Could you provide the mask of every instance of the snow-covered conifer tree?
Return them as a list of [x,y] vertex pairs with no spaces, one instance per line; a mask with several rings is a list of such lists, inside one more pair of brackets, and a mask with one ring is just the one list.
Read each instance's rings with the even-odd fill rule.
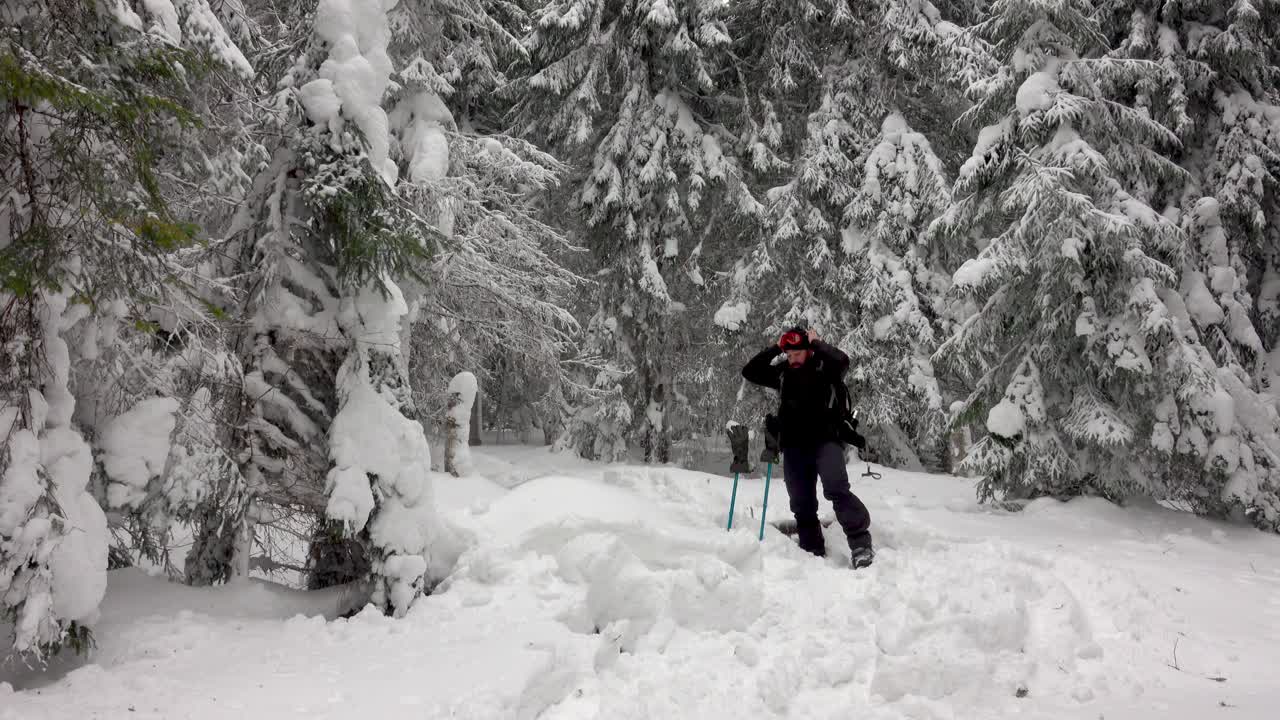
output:
[[[1185,186],[1164,189],[1181,208],[1189,234],[1189,267],[1184,278],[1184,295],[1193,306],[1203,307],[1210,300],[1220,308],[1196,314],[1199,327],[1213,335],[1211,346],[1224,363],[1244,364],[1260,350],[1260,338],[1250,329],[1252,306],[1266,260],[1266,231],[1280,206],[1277,176],[1280,172],[1280,111],[1270,100],[1280,82],[1280,71],[1275,66],[1280,54],[1270,41],[1280,30],[1280,3],[1269,1],[1228,5],[1196,2],[1138,3],[1111,24],[1119,40],[1114,56],[1150,58],[1167,70],[1167,84],[1143,83],[1138,86],[1138,102],[1177,130],[1185,143],[1175,158],[1189,172]],[[1107,7],[1119,16],[1120,7]]]
[[[606,415],[612,421],[594,426],[594,440],[568,438],[564,444],[583,451],[586,447],[607,448],[614,454],[637,438],[648,459],[668,460],[677,416],[688,414],[676,378],[680,348],[673,343],[674,328],[695,312],[703,282],[698,264],[706,246],[720,240],[710,229],[727,217],[758,212],[758,204],[745,188],[730,145],[734,138],[714,120],[722,91],[718,83],[729,42],[724,23],[725,6],[710,0],[591,0],[550,2],[536,11],[526,44],[531,56],[532,74],[511,85],[521,132],[547,139],[573,162],[573,206],[584,213],[584,242],[596,260],[600,311],[595,324],[614,338],[603,345],[626,351],[626,357],[607,358],[615,368],[594,384],[599,390],[620,380],[627,412],[615,407],[587,410],[578,417]],[[619,396],[607,391],[602,402],[615,403]],[[606,430],[623,434],[605,439]]]
[[584,458],[613,462],[621,460],[626,456],[628,431],[632,424],[632,406],[624,385],[629,369],[626,364],[631,357],[617,320],[602,306],[588,323],[581,353],[575,360],[575,377],[580,378],[566,401],[566,425],[564,433],[557,438],[556,450],[571,450]]
[[[768,192],[773,253],[756,254],[755,262],[800,259],[800,264],[785,271],[819,277],[839,247],[844,212],[857,193],[867,157],[880,142],[881,120],[896,111],[928,132],[947,128],[959,110],[961,81],[973,75],[983,59],[957,24],[975,14],[974,3],[943,3],[946,14],[928,0],[883,0],[869,5],[840,0],[752,0],[734,5],[732,26],[737,54],[745,63],[738,70],[746,97],[746,151],[752,167],[763,179],[783,179]],[[808,304],[783,294],[780,309],[793,312],[787,323],[812,314],[794,308]],[[801,295],[817,290],[796,285]],[[823,298],[816,306],[828,305],[832,300]]]
[[557,184],[563,165],[531,144],[499,132],[504,104],[495,101],[496,91],[507,83],[505,68],[527,57],[518,37],[528,19],[519,5],[495,0],[402,0],[389,14],[394,37],[388,49],[398,69],[392,101],[393,151],[407,168],[403,193],[441,219],[442,241],[432,260],[428,285],[407,284],[402,287],[410,301],[411,375],[427,427],[436,430],[446,404],[444,385],[459,370],[476,373],[485,389],[520,387],[521,414],[542,424],[555,424],[565,371],[560,362],[578,326],[565,305],[583,282],[563,267],[558,256],[573,252],[558,228],[541,217],[543,198]]
[[492,94],[507,82],[505,67],[526,57],[519,38],[528,17],[520,4],[501,0],[399,0],[389,15],[393,34],[390,50],[396,59],[400,77],[415,82],[444,100],[464,132],[488,133],[494,128],[490,115]]
[[[77,398],[75,419],[93,448],[96,462],[90,489],[107,513],[113,537],[113,568],[143,560],[172,570],[174,575],[196,585],[228,579],[235,546],[222,548],[226,563],[207,563],[207,532],[195,529],[195,550],[186,553],[187,571],[173,566],[168,552],[179,525],[214,523],[219,534],[226,515],[245,509],[235,503],[243,492],[243,478],[231,453],[234,415],[242,398],[240,364],[227,347],[228,336],[218,319],[204,315],[203,309],[179,320],[173,310],[196,300],[177,291],[173,302],[153,302],[144,309],[136,329],[109,312],[80,324],[68,338],[82,350],[72,374],[72,390]],[[164,327],[151,327],[152,316],[164,320]]]
[[[918,0],[886,0],[868,5],[841,0],[752,0],[734,5],[732,24],[744,97],[740,121],[751,169],[765,189],[769,216],[737,258],[720,315],[729,331],[763,331],[770,336],[795,323],[814,325],[855,356],[855,402],[869,406],[874,422],[884,424],[885,437],[875,439],[888,458],[913,464],[921,447],[903,440],[897,421],[910,415],[903,382],[912,372],[898,368],[904,357],[881,355],[889,347],[872,348],[873,325],[901,301],[889,274],[880,283],[867,274],[885,266],[879,250],[890,246],[865,242],[867,224],[881,224],[877,217],[905,210],[895,191],[922,198],[899,233],[895,253],[916,245],[913,238],[945,203],[946,185],[940,181],[942,159],[955,154],[949,124],[961,112],[963,79],[972,76],[984,60],[979,43],[956,26],[973,15],[976,3],[934,3]],[[917,253],[924,268],[956,259],[953,249],[920,247]],[[908,134],[883,132],[882,120],[896,116],[913,128]],[[901,326],[888,330],[882,342],[909,344]],[[881,157],[905,137],[913,138],[897,160]],[[937,333],[932,307],[926,313],[927,338]],[[898,163],[917,164],[917,171],[897,173]],[[886,197],[878,191],[880,179],[889,179]],[[924,140],[927,132],[936,133],[939,144]]]
[[1143,112],[1118,102],[1137,79],[1161,73],[1157,64],[1103,58],[1107,43],[1089,3],[1075,0],[1050,3],[1004,0],[992,4],[992,17],[980,27],[1001,67],[972,85],[976,104],[969,117],[986,124],[955,185],[955,203],[934,228],[944,238],[976,233],[981,251],[953,275],[955,291],[980,305],[938,352],[939,360],[969,379],[973,392],[957,409],[960,423],[984,423],[988,432],[964,462],[982,476],[981,495],[1013,497],[1094,492],[1115,498],[1137,493],[1187,500],[1206,512],[1240,507],[1262,522],[1274,524],[1278,511],[1274,434],[1259,438],[1255,407],[1241,403],[1236,375],[1219,372],[1198,336],[1178,287],[1176,267],[1184,244],[1179,225],[1144,202],[1144,191],[1153,184],[1180,182],[1183,172],[1161,154],[1178,143],[1175,134]]
[[757,327],[744,322],[752,311],[760,314],[759,327],[771,335],[799,321],[823,326],[828,332],[844,330],[830,327],[841,301],[825,292],[839,243],[840,215],[855,195],[858,184],[858,157],[876,131],[876,120],[889,113],[888,101],[869,74],[859,70],[871,54],[868,44],[877,20],[868,12],[859,12],[849,0],[804,0],[797,2],[752,0],[734,5],[731,21],[736,53],[744,62],[737,70],[745,103],[741,117],[748,167],[767,182],[763,197],[769,212],[756,245],[743,248],[743,257],[733,275],[722,317],[734,319],[733,330]]
[[[441,218],[424,216],[397,187],[403,175],[411,183],[435,173],[448,153],[437,120],[422,113],[412,117],[415,145],[398,153],[396,131],[404,128],[385,107],[395,67],[388,50],[392,35],[386,9],[338,0],[322,0],[308,23],[312,34],[306,52],[286,75],[279,101],[286,112],[279,121],[287,139],[257,178],[255,189],[233,229],[253,280],[248,300],[253,323],[244,347],[246,392],[252,401],[248,423],[246,475],[254,493],[319,509],[348,536],[360,538],[370,554],[374,604],[400,615],[424,589],[438,531],[429,475],[430,455],[410,392],[402,332],[411,307],[400,288],[438,244]],[[430,99],[417,94],[407,101],[429,106]]]
[[[919,449],[938,449],[943,443],[943,397],[930,360],[946,327],[947,309],[942,302],[950,281],[938,265],[923,232],[929,221],[942,213],[951,201],[941,163],[927,139],[910,128],[899,113],[885,117],[880,140],[867,157],[859,190],[848,205],[849,225],[845,228],[834,280],[849,291],[855,325],[838,341],[851,357],[851,391],[865,410],[867,425],[885,454],[899,465],[920,465]],[[928,464],[938,466],[939,457],[927,457]]]
[[1247,372],[1249,389],[1268,395],[1273,406],[1280,402],[1280,366],[1276,364],[1280,324],[1277,259],[1280,255],[1280,84],[1280,51],[1273,39],[1280,33],[1280,3],[1270,0],[1237,3],[1175,2],[1103,3],[1116,44],[1113,56],[1150,59],[1166,70],[1165,82],[1139,82],[1136,101],[1177,131],[1183,144],[1172,157],[1188,172],[1184,183],[1152,189],[1178,210],[1188,239],[1179,288],[1198,331],[1219,365]]
[[[273,26],[301,28],[272,45],[308,48],[292,65],[272,66],[280,78],[264,125],[285,139],[269,149],[269,158],[231,227],[247,304],[233,311],[255,318],[239,347],[244,360],[247,406],[242,443],[250,494],[265,504],[299,509],[346,522],[346,531],[320,523],[312,556],[314,575],[341,582],[368,565],[365,550],[422,558],[433,527],[428,492],[406,478],[429,467],[430,456],[413,451],[401,471],[385,465],[362,491],[349,453],[361,448],[340,438],[360,425],[343,417],[379,396],[406,419],[404,452],[419,443],[419,423],[436,430],[445,409],[444,386],[452,372],[472,371],[487,385],[486,371],[500,354],[515,359],[515,373],[554,396],[561,372],[558,361],[576,324],[558,302],[578,281],[551,257],[565,245],[562,235],[536,217],[536,196],[555,182],[558,163],[526,142],[490,133],[492,110],[485,104],[503,78],[500,68],[521,54],[518,42],[505,27],[522,17],[514,5],[443,0],[403,0],[382,9],[332,2]],[[424,584],[407,561],[372,562],[373,573],[381,574],[379,603],[396,610]],[[324,558],[339,558],[348,569],[326,568]],[[378,391],[372,395],[351,389],[366,382]],[[370,492],[378,507],[369,514]]]
[[108,534],[104,512],[88,489],[95,460],[80,423],[85,415],[75,392],[74,370],[79,361],[93,358],[124,321],[145,322],[130,301],[160,296],[189,277],[173,255],[196,241],[196,229],[173,205],[172,183],[199,180],[200,156],[194,130],[201,111],[192,101],[194,85],[210,72],[252,73],[204,0],[150,3],[136,12],[124,4],[57,4],[28,0],[6,4],[0,12],[4,38],[0,53],[0,84],[5,88],[0,167],[7,193],[0,203],[0,392],[0,614],[13,621],[15,648],[36,654],[68,644],[81,650],[106,584]]

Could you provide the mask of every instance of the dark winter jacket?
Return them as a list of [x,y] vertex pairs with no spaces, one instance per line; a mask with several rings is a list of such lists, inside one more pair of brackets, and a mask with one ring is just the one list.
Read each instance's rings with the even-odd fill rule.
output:
[[819,340],[812,343],[813,352],[804,365],[794,369],[784,360],[774,365],[775,359],[784,352],[778,346],[772,346],[761,351],[744,366],[742,374],[747,381],[766,387],[781,390],[778,418],[781,431],[781,446],[785,448],[815,447],[823,443],[836,440],[835,422],[838,418],[837,411],[832,408],[833,389],[836,383],[841,383],[850,363],[848,356],[836,347]]

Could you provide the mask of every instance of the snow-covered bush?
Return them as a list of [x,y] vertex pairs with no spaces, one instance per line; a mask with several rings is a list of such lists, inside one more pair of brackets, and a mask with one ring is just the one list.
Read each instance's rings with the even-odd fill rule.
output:
[[[68,387],[72,355],[63,334],[88,313],[84,305],[69,305],[68,294],[43,291],[21,298],[20,308],[31,313],[0,325],[0,345],[5,359],[0,372],[0,468],[0,616],[13,622],[12,646],[18,651],[39,654],[67,643],[80,650],[89,637],[85,629],[93,622],[106,585],[108,531],[103,511],[87,491],[93,461],[90,448],[72,422],[76,402]],[[0,303],[19,303],[19,296],[0,292]]]
[[472,470],[469,441],[470,422],[478,389],[478,384],[474,373],[464,372],[455,376],[448,385],[449,404],[447,412],[446,457],[445,470],[455,476],[469,475]]

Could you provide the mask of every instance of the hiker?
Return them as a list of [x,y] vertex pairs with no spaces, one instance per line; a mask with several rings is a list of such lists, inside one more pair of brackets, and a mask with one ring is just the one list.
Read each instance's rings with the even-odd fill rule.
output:
[[[819,556],[825,556],[825,544],[819,519],[816,486],[820,476],[824,495],[831,503],[850,546],[852,567],[861,568],[871,565],[874,555],[870,531],[870,515],[864,503],[851,491],[838,424],[840,417],[836,393],[843,390],[843,377],[850,364],[848,356],[837,348],[821,340],[815,331],[793,328],[782,335],[777,344],[762,350],[743,367],[742,374],[747,381],[779,391],[778,440],[783,456],[784,477],[797,527],[800,548]],[[784,353],[787,361],[777,362]]]

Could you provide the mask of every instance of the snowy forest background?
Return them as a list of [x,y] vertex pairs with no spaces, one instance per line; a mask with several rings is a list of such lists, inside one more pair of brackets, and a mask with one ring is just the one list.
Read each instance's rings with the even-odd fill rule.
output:
[[[314,589],[364,578],[376,604],[398,615],[445,573],[455,549],[435,518],[431,497],[454,376],[473,372],[482,390],[486,427],[593,459],[695,464],[731,419],[756,425],[771,398],[741,384],[740,365],[790,324],[812,325],[851,356],[850,388],[881,463],[973,476],[982,498],[1010,502],[1046,495],[1145,496],[1280,531],[1280,0],[331,0],[9,0],[3,6],[0,261],[0,616],[12,622],[15,649],[38,654],[84,643],[110,569],[148,560],[195,586],[288,569]],[[176,536],[192,544],[180,567],[166,560]],[[276,548],[303,544],[309,554],[293,562]]]

